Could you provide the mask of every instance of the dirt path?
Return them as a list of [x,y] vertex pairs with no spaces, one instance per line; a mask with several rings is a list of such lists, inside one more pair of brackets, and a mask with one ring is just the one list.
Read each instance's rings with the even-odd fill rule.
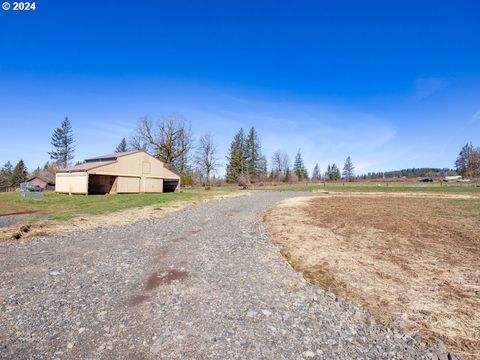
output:
[[437,358],[428,351],[417,348],[415,340],[376,325],[361,309],[305,282],[302,275],[293,271],[267,236],[261,223],[262,213],[279,201],[288,197],[306,194],[272,193],[257,193],[252,196],[228,199],[198,205],[160,219],[156,218],[109,229],[84,230],[63,236],[36,238],[21,242],[4,242],[0,246],[0,359],[76,359],[91,358],[114,359],[208,359],[290,359],[313,358],[322,359]]

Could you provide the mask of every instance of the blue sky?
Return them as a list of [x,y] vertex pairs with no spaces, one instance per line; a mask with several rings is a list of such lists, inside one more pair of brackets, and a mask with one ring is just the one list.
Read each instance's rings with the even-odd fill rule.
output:
[[223,160],[234,133],[241,127],[248,128],[253,125],[259,130],[267,158],[278,148],[287,151],[292,159],[300,148],[310,171],[317,162],[324,171],[328,163],[342,164],[350,154],[358,173],[413,167],[451,167],[461,147],[468,140],[480,146],[480,3],[476,1],[254,1],[127,1],[78,2],[36,1],[37,10],[25,13],[0,10],[0,163],[24,159],[30,169],[47,162],[51,133],[66,115],[72,120],[76,141],[76,160],[112,151],[124,136],[128,138],[138,119],[146,114],[153,118],[179,112],[191,121],[196,137],[210,130],[218,143]]

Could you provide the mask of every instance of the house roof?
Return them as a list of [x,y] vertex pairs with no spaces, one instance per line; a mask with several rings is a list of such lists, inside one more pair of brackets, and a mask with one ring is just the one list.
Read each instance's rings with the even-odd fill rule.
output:
[[25,181],[28,182],[29,182],[35,179],[36,178],[37,178],[43,181],[48,184],[54,184],[54,181],[50,180],[47,179],[41,176],[33,176],[29,178]]
[[57,170],[57,173],[74,172],[81,172],[91,170],[95,168],[103,166],[114,163],[117,161],[115,160],[111,161],[101,161],[91,162],[85,163],[59,170]]

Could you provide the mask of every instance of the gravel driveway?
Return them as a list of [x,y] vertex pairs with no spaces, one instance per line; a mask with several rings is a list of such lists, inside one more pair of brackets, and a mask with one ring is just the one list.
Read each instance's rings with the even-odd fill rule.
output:
[[293,271],[266,235],[260,220],[264,211],[286,197],[305,195],[301,193],[276,193],[272,192],[211,202],[186,209],[164,218],[144,221],[117,228],[97,230],[0,244],[0,358],[5,359],[186,359],[300,359],[304,358],[331,359],[422,358],[437,359],[433,353],[417,348],[416,341],[373,324],[362,310],[305,282],[300,274]]

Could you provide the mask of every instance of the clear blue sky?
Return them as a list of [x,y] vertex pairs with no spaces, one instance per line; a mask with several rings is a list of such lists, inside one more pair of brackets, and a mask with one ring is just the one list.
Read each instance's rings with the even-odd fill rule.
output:
[[112,151],[123,137],[128,137],[139,117],[149,115],[154,118],[176,112],[189,118],[196,136],[210,130],[218,142],[223,159],[232,137],[239,127],[258,127],[268,160],[277,148],[288,151],[292,159],[300,147],[310,171],[317,161],[323,172],[329,162],[342,165],[348,154],[352,157],[357,173],[412,167],[451,167],[462,145],[468,141],[480,146],[480,1],[228,1],[40,1],[35,12],[25,13],[0,10],[0,163],[15,162],[22,158],[30,169],[47,162],[51,133],[66,115],[72,120],[76,141],[76,160]]

